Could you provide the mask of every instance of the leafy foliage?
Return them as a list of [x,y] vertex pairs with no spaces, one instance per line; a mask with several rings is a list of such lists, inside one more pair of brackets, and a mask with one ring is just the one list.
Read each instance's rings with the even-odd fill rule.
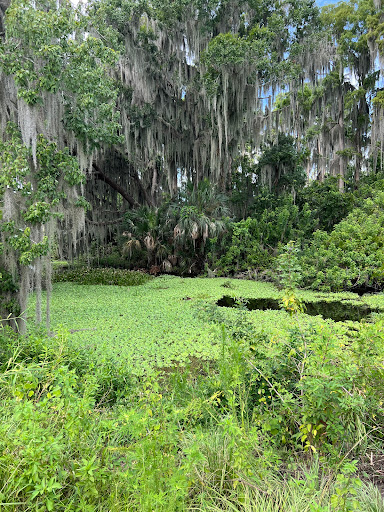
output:
[[[222,348],[220,327],[207,322],[206,313],[211,312],[213,320],[217,323],[236,322],[239,312],[236,308],[223,308],[216,306],[217,301],[229,293],[235,297],[281,299],[281,293],[270,284],[243,280],[231,280],[232,288],[227,290],[220,285],[228,283],[228,279],[221,278],[213,279],[182,279],[171,276],[161,276],[140,286],[126,287],[78,285],[64,282],[55,284],[51,307],[52,315],[52,331],[58,331],[61,325],[71,331],[70,340],[74,354],[84,345],[101,362],[110,361],[116,373],[141,375],[159,368],[168,368],[174,365],[188,366],[192,358],[204,361],[217,360]],[[282,311],[247,311],[245,315],[250,326],[271,336],[278,335],[285,337],[294,324],[294,317],[289,322],[287,312]],[[302,300],[311,302],[325,300],[312,292],[302,291]],[[311,318],[311,323],[319,326],[322,322],[321,317],[305,317],[305,323]],[[342,294],[339,299],[356,299],[355,294]],[[373,307],[381,306],[375,303]]]
[[301,188],[298,192],[297,202],[302,209],[306,204],[310,211],[311,221],[311,228],[314,232],[317,229],[328,232],[345,217],[348,215],[355,205],[354,194],[349,191],[342,193],[339,192],[337,179],[333,177],[327,177],[323,182],[313,181],[306,187]]
[[219,275],[230,275],[240,271],[263,271],[273,266],[273,260],[277,253],[279,245],[287,243],[290,239],[303,240],[312,235],[312,230],[315,224],[314,216],[307,203],[300,207],[294,203],[291,196],[282,196],[278,199],[267,193],[259,196],[254,204],[255,214],[247,219],[229,224],[223,240],[218,243],[213,239],[209,259],[210,266],[217,268]]
[[147,254],[147,266],[160,265],[164,271],[185,274],[197,273],[202,270],[204,258],[208,250],[210,238],[221,239],[228,222],[229,209],[227,205],[228,200],[226,196],[217,192],[211,185],[208,180],[204,180],[195,188],[191,183],[186,184],[177,196],[165,203],[159,208],[149,208],[144,206],[135,211],[131,211],[126,214],[126,222],[124,235],[127,239],[122,250],[124,256],[135,262],[135,255]]
[[[248,219],[232,224],[230,227],[231,238],[229,248],[227,245],[225,254],[219,259],[212,261],[211,265],[215,268],[219,268],[219,275],[226,275],[238,272],[254,270],[262,270],[268,268],[271,259],[269,254],[260,241],[261,236],[260,222],[255,219],[248,218]],[[213,257],[215,247],[212,249]],[[230,238],[227,235],[226,239]]]
[[[18,127],[13,123],[7,124],[6,140],[0,142],[0,164],[2,168],[0,179],[0,202],[2,213],[0,220],[1,249],[0,254],[3,264],[11,275],[17,286],[12,292],[8,289],[8,295],[2,306],[2,315],[15,317],[24,312],[29,292],[29,272],[34,269],[31,264],[37,264],[40,269],[36,278],[40,283],[39,287],[41,291],[41,269],[42,257],[49,255],[53,234],[53,221],[68,219],[69,211],[79,213],[80,223],[87,203],[77,201],[77,195],[72,188],[83,183],[84,179],[76,159],[70,155],[68,149],[60,150],[55,142],[50,142],[40,134],[36,143],[36,153],[34,158],[30,148],[23,144]],[[73,230],[76,231],[76,219],[71,219]],[[68,210],[65,217],[64,208]],[[41,317],[41,312],[36,316]]]
[[105,285],[128,286],[137,286],[145,283],[152,279],[152,276],[144,273],[126,270],[107,268],[78,268],[75,270],[64,270],[54,276],[54,282],[74,282],[85,285]]
[[25,0],[14,0],[7,11],[6,41],[1,45],[0,64],[6,74],[14,76],[18,91],[18,96],[30,105],[42,103],[45,91],[53,93],[61,92],[65,106],[64,120],[67,128],[73,132],[78,139],[92,147],[105,143],[115,143],[121,141],[117,134],[119,117],[115,110],[117,91],[112,78],[106,72],[116,63],[117,53],[100,39],[89,34],[83,38],[84,31],[88,28],[89,20],[79,9],[74,9],[70,2],[65,1],[58,4],[50,0],[42,0],[33,4]]
[[273,192],[278,195],[284,190],[293,191],[303,187],[305,183],[305,175],[302,162],[304,155],[298,151],[294,143],[293,137],[280,133],[279,132],[276,144],[270,144],[263,148],[262,154],[257,165],[259,170],[259,175],[261,175],[263,168],[268,167],[272,169],[270,178]]
[[303,255],[301,264],[303,268],[303,284],[318,289],[335,291],[357,287],[365,287],[373,289],[381,289],[384,283],[383,272],[384,265],[383,254],[383,242],[382,229],[384,220],[383,211],[383,195],[380,191],[371,199],[365,200],[362,206],[355,209],[328,234],[321,231],[315,232],[313,241]]

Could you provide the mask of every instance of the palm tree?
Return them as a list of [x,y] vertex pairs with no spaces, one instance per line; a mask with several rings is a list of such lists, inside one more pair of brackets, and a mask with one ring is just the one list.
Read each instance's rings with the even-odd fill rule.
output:
[[190,183],[186,184],[184,188],[169,206],[169,218],[174,220],[173,237],[174,252],[183,254],[185,258],[193,259],[195,264],[199,267],[203,262],[207,239],[219,236],[225,230],[225,219],[229,216],[228,199],[224,194],[217,192],[206,178],[196,188]]
[[131,258],[133,253],[141,250],[145,250],[147,254],[147,263],[149,267],[160,264],[166,257],[169,252],[165,244],[167,227],[162,216],[162,210],[146,206],[142,206],[136,210],[129,211],[126,215],[127,228],[123,235],[128,238],[123,247],[123,254]]
[[166,202],[159,208],[151,208],[143,206],[126,214],[127,225],[124,234],[127,239],[123,248],[123,253],[130,259],[135,251],[146,250],[148,266],[161,265],[164,271],[170,272],[181,260],[189,269],[195,265],[199,270],[204,261],[206,242],[210,238],[219,236],[225,230],[225,218],[229,216],[228,198],[214,189],[208,180],[204,180],[196,187],[188,183],[184,188],[172,201]]

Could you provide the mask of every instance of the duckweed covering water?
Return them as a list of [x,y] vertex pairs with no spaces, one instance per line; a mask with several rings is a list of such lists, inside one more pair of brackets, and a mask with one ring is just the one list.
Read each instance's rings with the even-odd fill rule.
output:
[[[135,287],[85,285],[70,283],[55,283],[51,308],[52,316],[51,330],[55,333],[62,327],[69,331],[69,341],[75,350],[86,349],[94,353],[97,364],[106,362],[123,371],[139,375],[161,368],[188,364],[191,357],[206,361],[218,358],[222,352],[222,324],[232,324],[240,318],[245,318],[254,329],[276,339],[283,339],[294,325],[295,320],[282,310],[251,310],[218,307],[217,303],[224,293],[230,295],[232,299],[243,297],[278,301],[282,292],[268,283],[225,279],[183,278],[164,276]],[[374,307],[384,306],[384,301],[381,296],[367,297],[364,302],[354,293],[318,294],[311,292],[302,292],[301,297],[307,302],[319,303],[329,300],[347,301],[353,304],[364,304]],[[344,336],[347,330],[345,324],[303,314],[301,322],[318,326],[325,322],[331,323],[337,336]],[[30,305],[32,318],[33,300]]]

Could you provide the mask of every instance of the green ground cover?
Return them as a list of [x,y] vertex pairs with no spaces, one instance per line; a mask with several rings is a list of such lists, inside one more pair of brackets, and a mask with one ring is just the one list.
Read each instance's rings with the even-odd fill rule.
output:
[[[291,315],[284,311],[247,311],[240,298],[279,297],[283,293],[269,284],[239,280],[161,277],[138,286],[95,286],[66,283],[55,283],[52,306],[52,332],[48,335],[30,324],[29,336],[19,336],[4,328],[0,330],[0,508],[6,512],[193,512],[384,512],[384,503],[376,484],[382,483],[384,405],[384,322],[378,314],[371,322],[338,323],[300,313]],[[301,292],[305,301],[339,300],[383,306],[382,296],[361,297],[351,294],[320,294]],[[225,294],[239,298],[239,308],[218,307],[215,302]]]
[[[55,283],[51,308],[53,333],[62,328],[68,331],[69,342],[76,350],[85,348],[94,354],[99,363],[109,361],[126,372],[141,375],[155,369],[167,368],[174,365],[187,365],[193,357],[205,361],[216,360],[222,352],[222,324],[234,325],[239,316],[246,318],[259,334],[282,339],[296,322],[286,311],[247,311],[216,306],[216,302],[225,294],[237,298],[280,298],[283,292],[269,283],[232,279],[182,278],[171,276],[163,276],[150,281],[143,285],[130,287],[114,286],[80,285],[72,283]],[[299,295],[307,301],[342,300],[352,303],[365,303],[378,307],[384,307],[384,300],[381,295],[362,297],[352,293],[342,293],[328,294],[303,291]],[[346,329],[345,324],[337,323],[317,317],[302,316],[304,325],[328,324],[338,336],[344,336]],[[33,312],[33,301],[30,307]]]

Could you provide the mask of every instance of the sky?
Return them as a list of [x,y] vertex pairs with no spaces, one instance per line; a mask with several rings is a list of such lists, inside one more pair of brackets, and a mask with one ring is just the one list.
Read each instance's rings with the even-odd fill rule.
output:
[[338,0],[316,0],[316,4],[320,7],[322,7],[326,5],[333,4],[337,3]]

